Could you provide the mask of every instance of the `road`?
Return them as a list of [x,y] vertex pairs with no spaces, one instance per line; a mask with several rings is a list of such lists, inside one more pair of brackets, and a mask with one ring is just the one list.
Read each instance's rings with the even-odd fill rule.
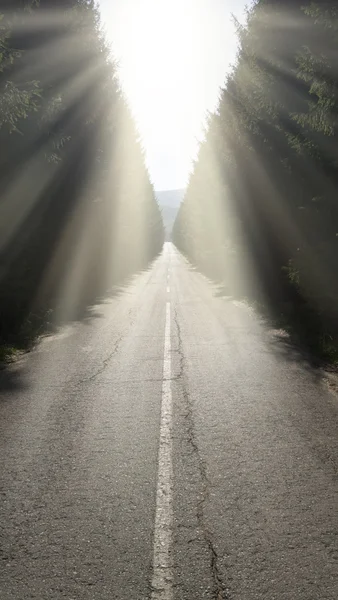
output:
[[248,307],[218,295],[217,288],[193,269],[171,244],[166,244],[162,255],[151,266],[103,304],[94,308],[89,319],[66,327],[42,341],[34,351],[0,374],[1,518],[0,555],[0,600],[59,600],[131,600],[338,600],[338,400],[319,375]]

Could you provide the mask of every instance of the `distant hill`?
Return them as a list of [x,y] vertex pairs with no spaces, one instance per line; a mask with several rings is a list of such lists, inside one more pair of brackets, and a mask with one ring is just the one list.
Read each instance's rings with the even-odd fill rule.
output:
[[159,191],[155,192],[158,203],[161,209],[162,213],[163,220],[166,232],[166,239],[170,241],[172,229],[180,204],[183,198],[185,193],[185,189],[178,189],[176,190],[171,190]]

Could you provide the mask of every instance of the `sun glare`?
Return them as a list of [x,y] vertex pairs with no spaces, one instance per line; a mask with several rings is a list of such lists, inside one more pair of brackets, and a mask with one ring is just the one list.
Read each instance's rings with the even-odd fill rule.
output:
[[[230,6],[216,0],[213,6],[205,0],[175,0],[168,2],[161,0],[146,0],[142,2],[126,1],[122,7],[117,7],[118,2],[107,3],[101,0],[101,6],[106,32],[112,43],[112,49],[120,65],[120,79],[137,121],[145,146],[152,175],[169,169],[176,172],[176,179],[186,182],[191,162],[195,158],[198,142],[202,136],[207,110],[213,110],[218,102],[219,87],[223,84],[227,68],[234,58],[236,46]],[[222,42],[223,52],[218,53]]]

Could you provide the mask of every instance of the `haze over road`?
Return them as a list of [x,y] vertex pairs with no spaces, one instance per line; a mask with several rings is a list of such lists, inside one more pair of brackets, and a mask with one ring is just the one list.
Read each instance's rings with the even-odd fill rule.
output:
[[338,483],[338,401],[315,372],[246,306],[218,296],[216,288],[192,268],[169,242],[159,258],[114,297],[96,308],[89,320],[63,329],[59,334],[43,340],[36,350],[0,375],[1,481],[0,600],[53,599],[84,600],[199,600],[336,600],[338,596]]

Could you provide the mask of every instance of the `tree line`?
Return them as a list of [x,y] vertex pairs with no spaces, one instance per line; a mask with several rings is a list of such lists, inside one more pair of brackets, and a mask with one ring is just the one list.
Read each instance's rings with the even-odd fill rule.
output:
[[117,68],[101,29],[99,14],[93,0],[0,0],[0,341],[2,345],[25,344],[51,319],[51,313],[59,313],[70,318],[78,318],[115,284],[148,264],[159,252],[163,243],[163,228],[161,215],[147,170],[141,141],[127,103],[119,86]]
[[304,0],[257,0],[247,12],[245,25],[237,22],[238,48],[237,60],[222,89],[217,110],[209,115],[205,133],[173,231],[174,242],[202,271],[212,278],[224,282],[229,294],[245,297],[261,306],[313,350],[330,360],[338,359],[338,203],[337,199],[338,181],[338,0],[315,2]]

